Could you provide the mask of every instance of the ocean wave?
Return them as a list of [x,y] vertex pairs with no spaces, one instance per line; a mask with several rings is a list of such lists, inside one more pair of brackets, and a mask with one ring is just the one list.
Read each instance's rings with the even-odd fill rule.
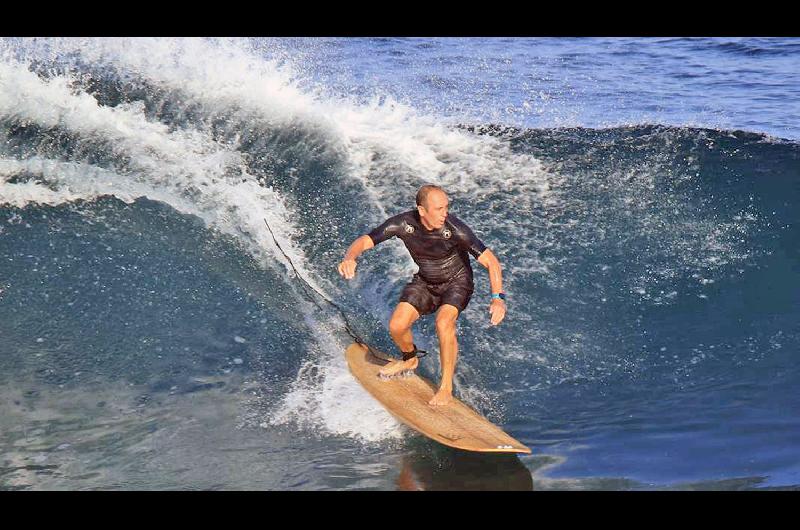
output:
[[[112,196],[129,204],[142,197],[163,203],[240,243],[250,257],[284,275],[291,270],[271,239],[264,218],[305,278],[319,290],[367,311],[377,325],[365,327],[388,344],[383,327],[403,285],[416,267],[396,240],[363,256],[357,282],[344,286],[335,269],[348,243],[392,214],[411,208],[417,186],[432,181],[444,186],[451,195],[453,213],[466,220],[506,266],[505,284],[520,312],[492,339],[471,336],[485,327],[486,313],[478,300],[463,316],[465,350],[476,353],[459,361],[468,382],[490,381],[516,365],[527,380],[560,382],[583,378],[596,382],[644,372],[662,355],[658,345],[639,355],[609,347],[615,339],[608,326],[611,314],[630,327],[666,310],[690,307],[714,295],[715,286],[756,267],[774,249],[775,219],[790,216],[778,198],[787,196],[787,182],[796,172],[800,149],[796,142],[750,132],[644,124],[597,129],[579,127],[530,129],[491,124],[451,124],[384,95],[365,102],[334,95],[303,80],[291,65],[263,59],[249,46],[221,39],[58,39],[25,43],[0,64],[0,205],[11,212]],[[292,375],[288,390],[264,415],[266,425],[293,423],[374,441],[398,436],[397,424],[373,412],[341,366],[340,351],[345,342],[336,316],[305,321],[313,345],[303,349],[303,368]],[[336,409],[342,396],[364,414],[357,422]],[[477,386],[468,399],[485,403],[497,385]],[[681,358],[658,365],[684,370],[689,359]],[[484,370],[480,358],[492,354],[500,365]],[[476,279],[485,290],[486,272],[478,268]]]

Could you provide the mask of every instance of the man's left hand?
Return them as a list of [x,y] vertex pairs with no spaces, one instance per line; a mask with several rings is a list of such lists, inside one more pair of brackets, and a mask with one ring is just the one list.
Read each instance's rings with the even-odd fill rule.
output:
[[496,325],[500,323],[503,319],[505,315],[506,311],[506,303],[501,299],[497,298],[492,300],[489,310],[489,312],[491,315],[491,324]]

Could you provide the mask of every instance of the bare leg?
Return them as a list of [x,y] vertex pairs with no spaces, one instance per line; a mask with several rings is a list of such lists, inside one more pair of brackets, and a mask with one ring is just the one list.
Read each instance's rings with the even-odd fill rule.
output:
[[[413,324],[420,316],[418,312],[414,306],[406,302],[400,302],[396,308],[390,320],[389,327],[390,333],[395,343],[402,352],[408,352],[412,351],[414,346],[411,328]],[[378,371],[380,376],[390,377],[409,370],[413,370],[417,368],[419,360],[415,357],[406,361],[393,361]]]
[[458,351],[458,345],[456,335],[456,322],[458,315],[458,310],[454,305],[444,304],[437,313],[436,326],[440,344],[440,353],[442,377],[439,389],[429,403],[431,405],[440,406],[449,404],[452,400],[453,381]]

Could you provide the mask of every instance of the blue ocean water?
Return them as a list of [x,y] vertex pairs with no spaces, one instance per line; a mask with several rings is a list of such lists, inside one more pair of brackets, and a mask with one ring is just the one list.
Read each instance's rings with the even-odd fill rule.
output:
[[[800,370],[794,361],[800,344],[800,238],[795,213],[800,200],[800,38],[760,38],[10,39],[0,41],[0,484],[1,489],[796,489],[800,483]],[[303,288],[292,266],[318,291],[347,309],[350,321],[373,345],[395,354],[387,329],[388,318],[416,267],[398,240],[387,242],[361,255],[355,279],[347,282],[335,270],[349,244],[389,216],[412,207],[416,188],[434,181],[449,191],[452,212],[467,222],[501,260],[510,311],[501,326],[490,326],[488,272],[474,261],[476,293],[459,320],[458,396],[534,450],[526,456],[475,455],[443,447],[400,425],[350,377],[342,354],[350,340],[340,314]],[[423,374],[438,377],[438,344],[431,316],[414,326],[416,345],[433,352],[420,363]]]

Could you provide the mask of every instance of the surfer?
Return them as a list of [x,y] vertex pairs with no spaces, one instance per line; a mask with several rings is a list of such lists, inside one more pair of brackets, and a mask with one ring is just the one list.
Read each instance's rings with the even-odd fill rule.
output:
[[437,185],[427,184],[419,189],[416,196],[416,209],[404,212],[391,217],[367,234],[359,237],[351,244],[338,268],[340,274],[347,280],[355,276],[356,260],[361,253],[395,236],[402,240],[419,269],[403,290],[389,323],[390,334],[402,354],[402,360],[391,362],[380,371],[380,375],[389,377],[417,368],[419,361],[411,330],[413,324],[420,316],[436,312],[436,328],[439,341],[442,376],[439,388],[428,404],[435,405],[447,405],[452,400],[453,380],[458,350],[456,334],[456,322],[459,314],[466,309],[474,291],[473,272],[469,258],[470,253],[488,270],[492,297],[489,309],[491,325],[498,325],[506,314],[505,295],[503,291],[501,265],[495,255],[480,241],[463,221],[448,213],[449,200],[444,190]]

